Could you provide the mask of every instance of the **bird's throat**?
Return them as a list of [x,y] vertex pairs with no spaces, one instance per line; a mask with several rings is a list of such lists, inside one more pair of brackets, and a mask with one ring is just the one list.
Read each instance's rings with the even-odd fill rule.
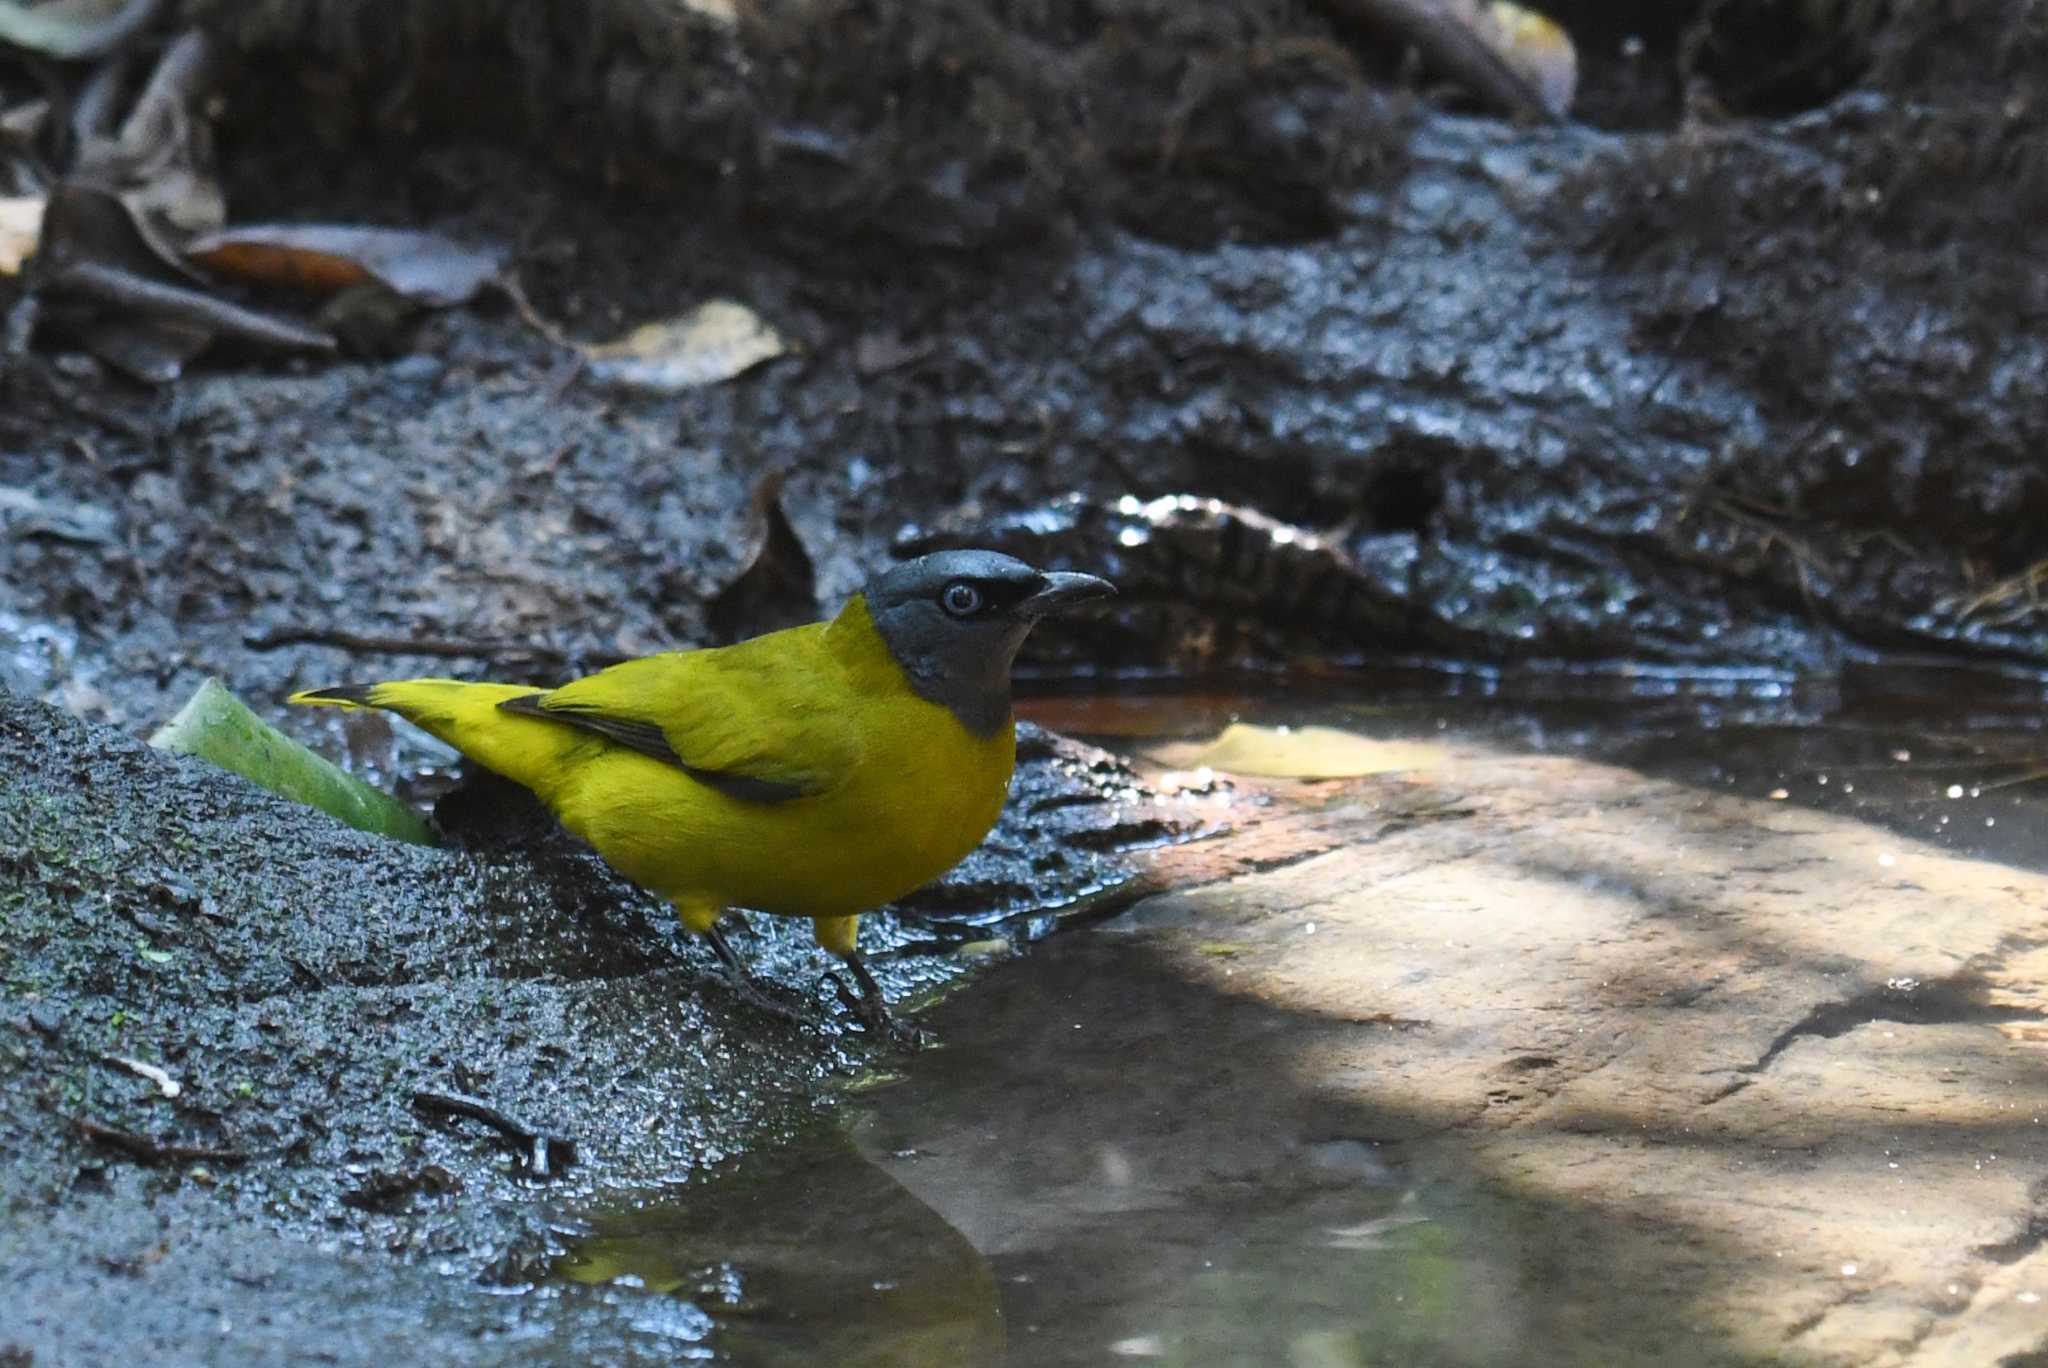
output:
[[900,640],[872,618],[862,595],[851,598],[828,630],[843,651],[872,649],[889,670],[919,697],[949,710],[970,735],[986,741],[1012,725],[1011,667],[1024,633],[1021,629],[1014,640],[982,644],[979,650],[961,650],[960,643],[941,638]]

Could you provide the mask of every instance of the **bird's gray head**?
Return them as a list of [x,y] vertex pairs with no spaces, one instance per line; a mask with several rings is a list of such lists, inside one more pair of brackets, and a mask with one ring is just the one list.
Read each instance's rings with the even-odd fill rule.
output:
[[949,550],[927,555],[879,572],[863,588],[868,612],[888,647],[922,697],[949,708],[970,732],[982,736],[994,735],[1010,717],[1010,673],[1015,653],[1037,620],[1072,604],[1115,593],[1110,583],[1091,575],[1042,571],[1009,556],[985,550]]

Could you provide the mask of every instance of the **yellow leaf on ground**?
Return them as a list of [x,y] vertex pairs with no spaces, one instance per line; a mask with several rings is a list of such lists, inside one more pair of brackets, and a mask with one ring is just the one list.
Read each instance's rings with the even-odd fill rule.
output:
[[1152,759],[1179,769],[1207,768],[1245,775],[1305,779],[1348,778],[1371,774],[1435,768],[1444,761],[1444,748],[1428,742],[1374,739],[1328,726],[1270,727],[1234,722],[1209,743],[1191,742],[1160,747],[1150,752]]
[[1560,118],[1569,112],[1576,92],[1577,68],[1575,48],[1568,34],[1559,24],[1535,10],[1504,0],[1497,0],[1486,6],[1483,22],[1476,26],[1484,38],[1515,71],[1536,88],[1545,106]]
[[26,260],[34,254],[40,235],[45,203],[43,196],[0,198],[0,275],[17,275]]
[[598,379],[656,393],[672,393],[729,379],[764,361],[782,355],[788,349],[779,334],[750,309],[730,300],[713,300],[680,318],[642,325],[622,339],[584,348],[591,372]]

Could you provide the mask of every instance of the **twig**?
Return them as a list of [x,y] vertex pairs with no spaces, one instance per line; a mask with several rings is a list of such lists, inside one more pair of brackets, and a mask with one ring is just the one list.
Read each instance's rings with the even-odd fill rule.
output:
[[517,274],[510,268],[497,275],[494,282],[513,306],[516,312],[525,323],[549,342],[576,355],[578,363],[570,374],[571,381],[581,368],[582,351],[565,332],[541,314],[530,301]]
[[83,1138],[121,1150],[146,1163],[177,1163],[190,1162],[239,1163],[248,1161],[252,1156],[245,1151],[203,1146],[191,1146],[161,1141],[107,1125],[83,1116],[72,1116],[71,1125]]
[[2048,561],[2040,561],[2028,566],[2016,574],[2000,580],[1972,597],[1952,596],[1937,603],[1937,609],[1951,613],[1961,621],[1977,618],[1994,608],[2004,609],[1989,625],[2002,626],[2018,620],[2041,607],[2041,590],[2048,581]]
[[410,1101],[414,1110],[431,1116],[475,1119],[494,1129],[511,1144],[530,1176],[543,1179],[553,1176],[554,1171],[577,1162],[577,1149],[575,1140],[550,1136],[521,1122],[481,1099],[463,1094],[416,1091]]
[[74,261],[55,266],[42,281],[46,293],[84,298],[112,307],[128,316],[194,327],[277,348],[334,352],[338,344],[331,335],[284,317],[247,308],[188,287],[139,275],[120,268],[93,261]]
[[487,658],[518,656],[567,661],[571,653],[553,647],[507,641],[448,639],[423,639],[354,633],[340,629],[287,629],[244,637],[244,645],[253,650],[272,650],[294,645],[322,645],[366,653],[411,654],[457,658]]
[[182,1086],[162,1068],[131,1057],[111,1054],[103,1054],[98,1057],[104,1063],[124,1069],[154,1084],[165,1099],[174,1099],[181,1095]]

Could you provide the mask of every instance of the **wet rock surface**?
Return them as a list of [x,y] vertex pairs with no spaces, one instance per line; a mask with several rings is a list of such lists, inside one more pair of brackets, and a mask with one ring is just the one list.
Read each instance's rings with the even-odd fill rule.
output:
[[[619,1186],[683,1180],[791,1131],[835,1083],[891,1058],[836,1016],[805,926],[759,920],[735,942],[773,984],[816,1007],[827,1024],[804,1029],[737,1003],[706,950],[682,944],[671,916],[588,857],[553,842],[474,853],[382,842],[260,792],[236,778],[0,693],[0,1147],[7,1151],[0,1263],[14,1292],[0,1316],[0,1342],[54,1363],[113,1361],[143,1351],[156,1362],[290,1361],[310,1342],[330,1361],[554,1362],[629,1333],[603,1291],[496,1298],[541,1282],[563,1245],[566,1214]],[[941,992],[981,962],[947,953],[966,935],[1029,938],[1069,905],[1133,877],[1134,854],[1181,824],[1106,755],[1031,732],[1014,805],[953,900],[989,912],[988,887],[1036,890],[1005,922],[953,933],[880,920],[869,942],[891,995]],[[476,1095],[533,1130],[574,1141],[574,1163],[557,1147],[546,1179],[486,1124],[422,1110],[419,1092]]]
[[[1081,1364],[1115,1353],[1203,1361],[1526,1363],[2020,1364],[2043,1351],[2040,1193],[2048,1167],[2048,1075],[2042,1068],[2041,874],[1794,802],[1733,794],[1576,758],[1466,742],[1425,777],[1354,784],[1326,809],[1350,815],[1372,839],[1192,892],[1167,893],[990,977],[936,1018],[955,1045],[869,1104],[858,1141],[877,1165],[971,1240],[996,1276],[1016,1362]],[[1094,1104],[1072,1121],[1057,1099],[1079,1092]]]

